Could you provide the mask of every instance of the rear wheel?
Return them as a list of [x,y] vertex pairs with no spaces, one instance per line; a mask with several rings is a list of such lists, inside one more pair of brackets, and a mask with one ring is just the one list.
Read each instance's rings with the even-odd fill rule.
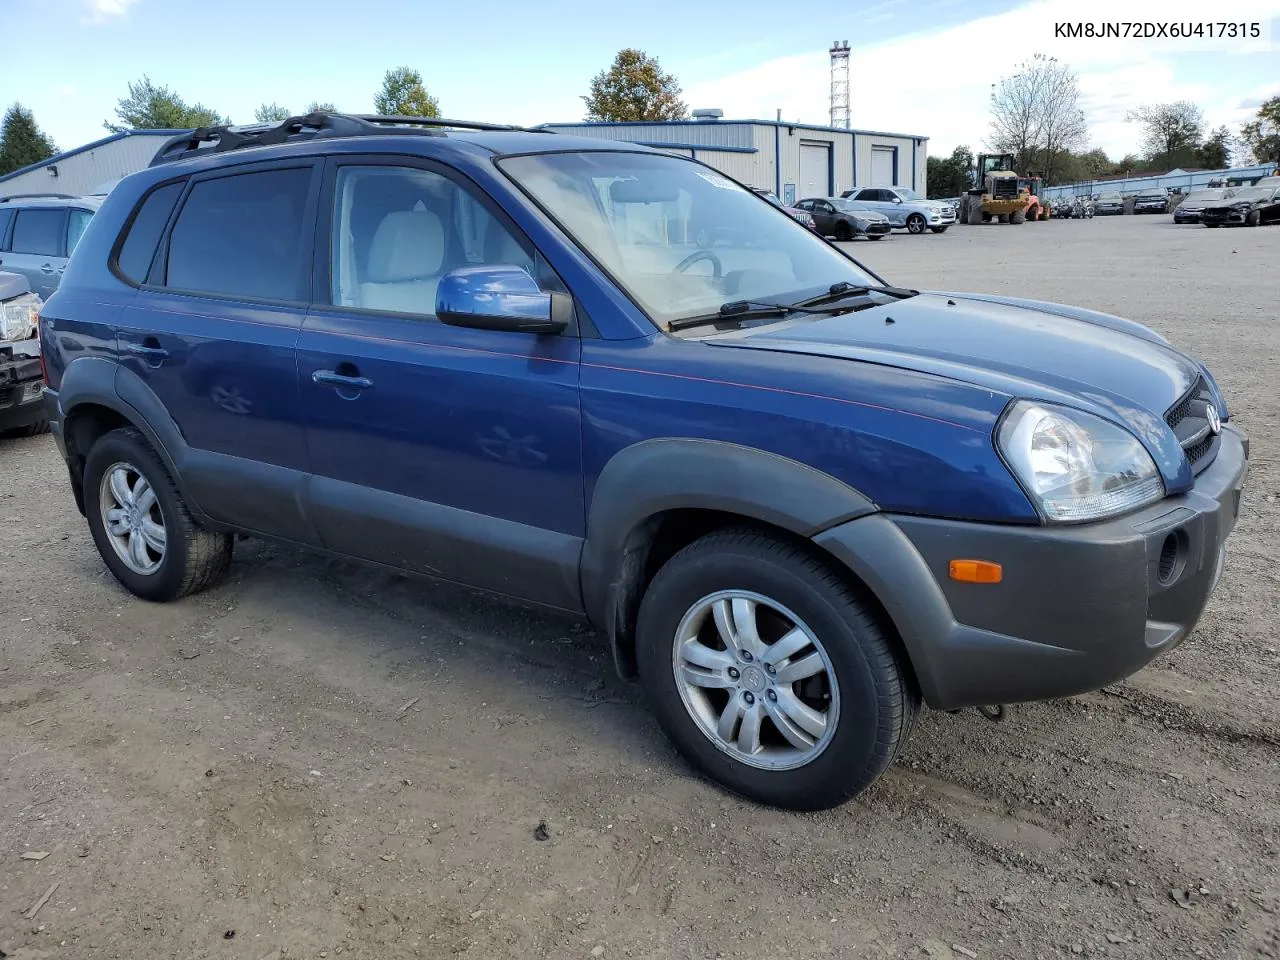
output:
[[731,790],[767,804],[794,809],[825,809],[847,801],[875,781],[892,761],[909,732],[919,708],[919,698],[884,633],[854,591],[822,561],[793,544],[751,531],[726,531],[706,536],[678,553],[657,573],[642,601],[637,627],[637,656],[645,691],[659,722],[678,750],[698,769]]
[[920,234],[924,232],[927,226],[927,222],[923,216],[919,214],[911,214],[906,221],[906,227],[910,234]]
[[1022,211],[1016,211],[1008,216],[1008,222],[1011,224],[1021,224],[1025,222],[1026,218],[1026,214]]
[[107,567],[128,590],[141,598],[154,601],[169,601],[211,587],[229,568],[232,552],[232,536],[204,530],[195,523],[181,495],[157,454],[137,430],[126,428],[109,432],[95,443],[87,456],[83,480],[86,511],[92,537]]

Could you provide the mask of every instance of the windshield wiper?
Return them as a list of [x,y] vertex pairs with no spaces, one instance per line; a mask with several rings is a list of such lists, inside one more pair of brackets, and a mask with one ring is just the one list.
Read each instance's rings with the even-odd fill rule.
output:
[[815,304],[804,303],[790,304],[767,301],[738,300],[724,303],[714,313],[702,314],[673,320],[668,325],[668,330],[674,331],[711,324],[730,323],[770,317],[781,317],[793,313],[818,314],[827,314],[844,311],[844,307],[814,309]]
[[799,308],[835,303],[841,300],[873,293],[880,293],[898,299],[907,299],[918,295],[919,291],[884,285],[860,285],[842,281],[832,285],[826,293],[798,302],[795,306]]

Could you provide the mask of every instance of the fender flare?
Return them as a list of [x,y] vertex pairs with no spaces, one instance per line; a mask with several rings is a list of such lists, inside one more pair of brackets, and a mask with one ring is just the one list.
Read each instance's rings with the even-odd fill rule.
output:
[[91,404],[111,410],[126,420],[142,433],[161,459],[192,513],[199,521],[208,519],[190,496],[183,483],[181,466],[188,448],[179,428],[157,396],[138,375],[111,360],[99,357],[80,357],[69,363],[59,383],[58,404],[64,442],[69,443],[73,439],[65,434],[66,419],[74,417],[77,407]]
[[627,593],[627,586],[637,582],[647,556],[649,539],[643,535],[647,523],[657,516],[674,509],[703,509],[729,513],[775,526],[807,539],[838,524],[878,511],[877,505],[853,487],[806,464],[766,451],[729,442],[675,437],[640,441],[617,452],[600,473],[592,491],[581,564],[583,600],[589,619],[609,633],[617,668],[624,677],[632,675],[629,623],[639,601],[638,594]]

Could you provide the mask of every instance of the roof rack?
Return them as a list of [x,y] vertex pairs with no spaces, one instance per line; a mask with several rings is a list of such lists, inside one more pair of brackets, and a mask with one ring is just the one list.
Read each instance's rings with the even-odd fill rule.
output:
[[157,152],[149,166],[155,166],[198,155],[321,138],[397,134],[425,136],[444,136],[447,129],[495,131],[548,132],[515,126],[412,116],[349,114],[318,111],[288,118],[276,125],[259,124],[246,126],[223,125],[204,127],[170,138]]
[[0,203],[6,203],[14,200],[43,198],[54,199],[78,199],[77,195],[72,195],[61,193],[29,193],[6,196],[0,199]]

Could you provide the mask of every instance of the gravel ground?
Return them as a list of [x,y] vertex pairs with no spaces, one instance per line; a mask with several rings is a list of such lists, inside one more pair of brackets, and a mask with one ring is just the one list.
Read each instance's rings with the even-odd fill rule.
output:
[[[1078,303],[1140,319],[1210,361],[1254,447],[1254,467],[1225,580],[1193,637],[1133,679],[1097,694],[1016,708],[1005,723],[927,712],[895,767],[858,801],[822,815],[791,815],[747,804],[692,776],[661,737],[634,688],[616,681],[604,651],[584,624],[251,541],[240,544],[230,582],[181,604],[154,607],[131,599],[103,572],[49,437],[3,443],[0,521],[0,948],[10,957],[160,958],[463,957],[912,957],[1280,957],[1280,781],[1277,526],[1277,299],[1280,230],[1175,229],[1165,217],[1130,217],[952,229],[944,236],[898,236],[852,248],[894,283],[995,291]],[[22,914],[54,888],[33,920]]]

